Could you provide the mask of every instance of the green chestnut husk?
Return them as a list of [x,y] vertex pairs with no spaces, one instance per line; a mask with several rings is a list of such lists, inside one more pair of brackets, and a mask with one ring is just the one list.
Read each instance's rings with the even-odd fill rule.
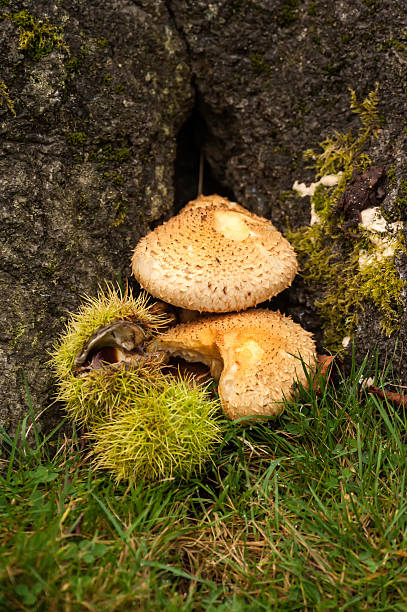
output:
[[57,399],[65,404],[67,414],[72,421],[85,429],[85,435],[90,441],[92,462],[96,468],[109,470],[116,480],[145,481],[177,477],[186,478],[199,473],[222,439],[222,425],[219,400],[211,395],[207,387],[196,383],[191,379],[185,380],[174,377],[160,362],[159,356],[148,353],[149,341],[171,322],[172,315],[162,311],[143,294],[135,297],[129,289],[123,295],[110,284],[100,290],[96,298],[85,297],[77,313],[71,314],[65,329],[54,348],[51,357],[58,387]]

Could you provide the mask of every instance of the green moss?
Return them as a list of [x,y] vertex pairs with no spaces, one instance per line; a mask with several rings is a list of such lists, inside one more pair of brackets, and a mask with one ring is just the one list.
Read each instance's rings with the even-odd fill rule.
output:
[[112,224],[115,227],[117,227],[123,223],[125,219],[127,211],[127,204],[126,202],[121,200],[116,204],[115,209],[115,219]]
[[68,79],[79,73],[83,64],[85,58],[87,54],[85,48],[82,46],[78,54],[65,62],[65,68],[67,73]]
[[0,19],[8,19],[18,27],[19,35],[19,49],[21,50],[32,59],[37,61],[52,52],[55,47],[60,47],[69,53],[69,50],[63,39],[60,29],[55,26],[46,18],[38,19],[26,10],[22,10],[18,12],[2,15]]
[[329,62],[326,67],[326,68],[322,70],[322,73],[327,75],[330,76],[335,76],[339,75],[342,69],[343,63],[344,62]]
[[42,339],[44,335],[44,333],[41,329],[41,331],[36,332],[33,337],[31,343],[31,347],[34,348],[39,344]]
[[395,172],[395,168],[396,167],[392,166],[387,170],[387,177],[391,186],[395,185],[396,179]]
[[344,191],[345,185],[355,167],[366,168],[371,162],[370,158],[361,151],[370,137],[376,137],[381,124],[381,120],[377,110],[378,100],[378,83],[375,88],[360,104],[357,100],[354,90],[350,90],[351,100],[351,108],[360,118],[362,124],[356,136],[351,129],[347,133],[334,132],[333,136],[326,139],[319,144],[323,152],[316,152],[310,149],[305,152],[305,158],[313,160],[316,170],[316,177],[319,178],[327,174],[335,174],[343,172],[340,182],[332,194],[332,199],[336,199]]
[[117,187],[121,186],[124,182],[119,170],[121,165],[128,161],[131,157],[131,151],[129,147],[123,146],[116,146],[112,143],[105,144],[101,146],[97,142],[92,143],[84,130],[67,134],[66,138],[68,143],[74,150],[74,161],[79,164],[88,161],[97,163],[97,169],[101,172],[104,179],[108,181],[113,185]]
[[406,48],[405,44],[399,40],[395,39],[390,39],[388,40],[378,44],[376,47],[377,51],[386,51],[394,48],[395,49],[399,51],[403,52],[407,49]]
[[319,52],[322,52],[321,40],[319,35],[316,29],[314,28],[310,28],[310,35],[311,39]]
[[316,189],[312,199],[314,207],[316,213],[324,218],[326,218],[330,213],[329,198],[327,197],[329,194],[329,190],[325,185],[319,184]]
[[[113,92],[117,94],[123,93],[126,89],[124,84],[123,83],[119,83],[114,86]],[[113,85],[112,84],[112,75],[108,72],[103,78],[103,84],[107,86]]]
[[271,70],[271,65],[266,62],[265,61],[263,57],[260,53],[256,53],[250,57],[250,61],[253,69],[255,73],[260,74],[270,74]]
[[[360,272],[360,279],[361,281],[360,290],[362,298],[369,300],[375,305],[382,314],[381,323],[382,331],[388,336],[400,328],[400,319],[403,312],[403,302],[401,296],[405,283],[398,275],[394,263],[394,257],[387,257],[379,262],[373,262],[369,265],[365,266]],[[405,250],[402,240],[399,245],[399,251]]]
[[231,12],[232,10],[232,15],[240,15],[249,3],[248,3],[244,0],[231,0],[230,4]]
[[103,174],[103,178],[114,186],[119,187],[124,184],[124,180],[122,176],[116,172],[104,172]]
[[43,266],[41,270],[41,276],[46,279],[52,277],[50,278],[54,277],[56,272],[58,271],[59,267],[57,262],[52,260],[43,265]]
[[100,166],[109,165],[118,166],[130,159],[131,155],[131,150],[127,147],[115,147],[111,144],[106,144],[100,149],[96,152],[89,155],[89,159],[98,162]]
[[109,43],[109,41],[105,38],[99,38],[101,39],[96,39],[96,43],[100,48],[104,48],[108,47]]
[[20,342],[22,337],[25,335],[28,330],[27,326],[21,323],[19,323],[15,328],[13,337],[9,344],[11,349],[14,350],[16,349]]
[[[369,138],[376,136],[381,121],[377,112],[378,96],[378,86],[361,104],[357,101],[355,93],[351,90],[351,108],[361,118],[361,127],[356,135],[350,130],[344,134],[336,132],[321,143],[322,152],[306,151],[306,157],[315,161],[316,179],[328,174],[341,174],[337,185],[333,187],[318,186],[311,200],[314,209],[320,219],[319,223],[289,232],[288,236],[298,252],[305,280],[318,289],[321,296],[316,305],[324,324],[326,347],[332,350],[341,350],[344,336],[351,336],[357,325],[359,315],[367,301],[373,303],[380,312],[382,332],[389,335],[399,328],[402,307],[401,294],[404,283],[399,277],[395,268],[395,256],[381,257],[371,239],[369,232],[358,228],[353,237],[346,237],[341,228],[345,220],[334,210],[338,199],[345,189],[355,167],[364,171],[372,162],[363,150]],[[371,257],[370,263],[361,267],[359,262],[362,251]],[[402,237],[396,237],[395,252],[405,249]],[[406,180],[406,202],[407,206],[407,184]]]
[[74,132],[67,135],[67,139],[68,143],[72,146],[80,146],[85,144],[87,140],[87,136],[85,132]]
[[67,74],[67,81],[66,86],[79,74],[85,69],[90,75],[94,75],[95,68],[93,64],[89,61],[91,57],[105,49],[106,49],[109,43],[104,39],[86,37],[82,31],[81,36],[83,41],[77,54],[69,59],[65,63],[65,67]]
[[277,22],[280,27],[286,27],[290,25],[295,22],[298,18],[298,10],[297,10],[300,5],[300,0],[284,0],[282,7],[277,17]]
[[402,180],[400,181],[398,197],[396,199],[393,203],[393,207],[395,212],[401,217],[406,214],[407,210],[407,180]]
[[[318,272],[315,276],[316,282],[324,287],[325,291],[323,297],[315,303],[326,323],[325,332],[325,342],[327,347],[333,350],[338,350],[342,348],[341,342],[344,337],[352,335],[358,323],[359,314],[363,309],[366,302],[372,302],[381,314],[380,326],[383,334],[390,335],[399,328],[403,306],[401,294],[405,283],[400,279],[395,268],[394,256],[381,259],[373,259],[371,263],[360,268],[359,259],[363,247],[366,246],[369,253],[374,257],[375,249],[368,242],[368,238],[365,233],[349,250],[343,259],[331,249],[326,247],[314,255],[312,265],[318,267]],[[400,239],[399,250],[403,247]]]
[[11,114],[15,117],[16,115],[14,104],[14,103],[9,94],[8,89],[4,81],[0,80],[0,106],[2,106],[4,102]]

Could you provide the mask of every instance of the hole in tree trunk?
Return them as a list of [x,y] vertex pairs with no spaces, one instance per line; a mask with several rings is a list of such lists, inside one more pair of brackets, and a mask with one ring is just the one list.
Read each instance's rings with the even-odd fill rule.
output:
[[[210,136],[208,127],[204,119],[196,108],[179,131],[177,139],[177,154],[175,163],[174,182],[175,193],[174,202],[174,210],[175,214],[191,200],[198,196],[199,173],[201,151],[205,152],[205,145]],[[235,200],[234,192],[227,186],[216,179],[208,162],[204,158],[203,177],[203,195],[217,194]],[[213,148],[213,138],[211,138],[211,145]]]

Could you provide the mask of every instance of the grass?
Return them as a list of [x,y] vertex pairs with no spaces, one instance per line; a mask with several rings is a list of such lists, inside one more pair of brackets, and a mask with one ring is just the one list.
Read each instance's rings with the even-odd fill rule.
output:
[[204,475],[187,481],[169,480],[153,484],[117,485],[102,471],[92,470],[87,457],[88,451],[79,435],[56,440],[57,431],[47,440],[34,427],[35,441],[33,448],[25,443],[29,414],[13,440],[2,432],[8,458],[3,461],[0,491],[0,610],[96,611],[147,610],[322,610],[407,610],[406,412],[366,393],[358,383],[361,378],[374,375],[376,384],[383,387],[386,373],[379,374],[374,362],[365,362],[359,369],[353,366],[349,376],[340,376],[335,385],[322,383],[320,393],[302,390],[280,419],[248,427],[230,424],[225,427],[224,441]]

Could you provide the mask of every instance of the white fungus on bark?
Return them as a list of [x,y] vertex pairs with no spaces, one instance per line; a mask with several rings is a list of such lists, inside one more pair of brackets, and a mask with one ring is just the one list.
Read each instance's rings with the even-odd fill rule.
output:
[[312,198],[318,186],[321,185],[329,187],[335,186],[339,182],[342,172],[337,173],[339,174],[326,175],[322,177],[319,181],[312,183],[308,186],[304,183],[300,183],[296,180],[291,188],[295,191],[302,197],[311,196],[311,212],[310,225],[313,225],[321,223],[321,219],[315,210],[315,207]]
[[373,253],[362,249],[359,254],[359,269],[362,270],[372,264],[382,261],[386,258],[394,256],[397,240],[396,234],[402,229],[402,222],[398,222],[388,223],[381,213],[380,207],[371,207],[361,211],[361,218],[360,227],[368,231],[369,240],[375,247]]

